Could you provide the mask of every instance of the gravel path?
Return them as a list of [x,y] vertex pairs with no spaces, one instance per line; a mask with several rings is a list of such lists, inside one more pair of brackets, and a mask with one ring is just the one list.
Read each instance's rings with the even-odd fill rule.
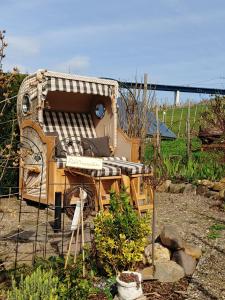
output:
[[213,299],[225,299],[225,241],[224,236],[225,230],[217,231],[221,237],[210,239],[209,236],[211,232],[210,227],[216,224],[221,224],[225,225],[225,212],[220,211],[209,208],[212,204],[213,200],[198,195],[190,194],[177,194],[159,193],[157,196],[157,207],[156,205],[157,214],[158,232],[164,224],[173,224],[177,225],[184,239],[189,242],[202,247],[203,255],[199,262],[188,289],[188,295],[187,299],[196,299],[200,300]]

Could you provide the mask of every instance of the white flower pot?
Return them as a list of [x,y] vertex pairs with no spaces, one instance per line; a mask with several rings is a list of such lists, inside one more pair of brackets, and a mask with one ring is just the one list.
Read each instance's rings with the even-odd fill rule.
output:
[[136,282],[131,282],[127,283],[122,281],[119,279],[120,275],[118,275],[116,279],[118,291],[119,296],[121,300],[134,300],[143,295],[143,293],[141,283],[142,279],[141,274],[137,272],[125,271],[122,273],[133,273],[138,276],[140,284],[140,285],[138,288]]

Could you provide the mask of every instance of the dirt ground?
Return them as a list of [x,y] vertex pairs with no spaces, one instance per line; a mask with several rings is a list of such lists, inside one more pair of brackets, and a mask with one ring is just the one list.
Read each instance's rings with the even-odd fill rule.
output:
[[214,200],[197,195],[191,194],[177,194],[159,193],[157,196],[157,214],[158,232],[164,224],[173,224],[177,225],[184,239],[189,242],[201,247],[203,252],[203,255],[199,262],[195,272],[188,287],[186,299],[196,299],[200,300],[213,299],[225,299],[225,234],[225,230],[217,231],[217,233],[221,236],[210,240],[211,232],[210,227],[216,224],[221,224],[225,225],[225,211],[220,211],[210,208]]
[[[221,224],[225,225],[225,211],[220,211],[210,208],[212,204],[213,200],[192,194],[178,194],[158,193],[156,204],[158,229],[158,233],[164,224],[173,224],[177,225],[184,239],[189,242],[202,247],[203,255],[191,280],[187,290],[187,299],[196,299],[200,300],[215,299],[225,299],[225,241],[224,236],[225,230],[217,231],[220,236],[213,239],[208,238],[212,232],[209,228],[216,224]],[[38,255],[47,257],[51,255],[55,255],[63,253],[66,254],[71,233],[70,228],[71,221],[65,216],[62,219],[63,233],[55,233],[51,225],[54,218],[54,211],[43,209],[38,212],[37,207],[28,205],[24,201],[21,206],[21,218],[19,221],[19,201],[15,199],[3,199],[0,202],[0,258],[1,262],[7,262],[6,267],[10,267],[15,261],[16,248],[18,248],[17,259],[20,262],[30,263],[34,255],[34,249],[37,256]],[[19,222],[21,232],[24,231],[19,237],[19,242],[17,246],[17,231]],[[38,232],[36,237],[37,219],[39,219]],[[87,232],[86,241],[90,240],[90,236]]]

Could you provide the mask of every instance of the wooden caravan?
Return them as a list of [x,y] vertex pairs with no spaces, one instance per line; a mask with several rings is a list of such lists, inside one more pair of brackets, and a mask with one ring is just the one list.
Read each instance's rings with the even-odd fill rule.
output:
[[[117,193],[123,184],[131,194],[131,201],[136,207],[140,213],[151,208],[151,191],[142,185],[144,176],[151,176],[151,170],[139,162],[139,151],[140,141],[136,139],[131,139],[121,130],[117,128],[117,107],[116,102],[118,91],[117,81],[58,73],[40,70],[34,74],[26,77],[21,85],[18,96],[17,107],[21,138],[20,149],[21,153],[20,172],[20,190],[23,198],[54,206],[56,192],[61,192],[64,197],[64,205],[76,204],[78,188],[82,186],[87,192],[93,207],[96,211],[109,204],[109,192],[113,188]],[[102,163],[101,169],[68,167],[68,158],[75,157],[81,158],[90,156],[101,157]]]

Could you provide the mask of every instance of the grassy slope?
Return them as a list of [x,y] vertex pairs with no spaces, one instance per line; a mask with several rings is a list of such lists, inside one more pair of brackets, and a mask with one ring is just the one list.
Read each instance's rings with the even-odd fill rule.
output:
[[[183,137],[187,134],[185,133],[186,127],[186,123],[188,112],[188,107],[177,107],[173,108],[169,108],[165,109],[166,113],[164,120],[164,121],[169,128],[178,136],[178,132],[179,133],[179,137]],[[190,112],[190,120],[191,128],[195,131],[192,133],[197,133],[199,128],[199,124],[200,114],[206,109],[206,105],[200,104],[191,107]],[[160,110],[159,115],[160,120],[162,121],[163,119],[163,110]],[[180,133],[179,130],[179,125],[180,127]]]

